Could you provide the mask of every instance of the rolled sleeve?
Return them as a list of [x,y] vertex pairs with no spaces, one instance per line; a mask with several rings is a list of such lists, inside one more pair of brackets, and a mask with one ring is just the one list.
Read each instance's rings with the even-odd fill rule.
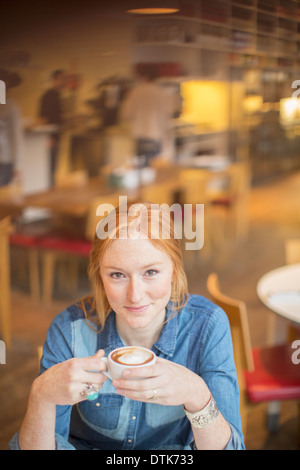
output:
[[[60,435],[59,434],[55,434],[55,450],[76,450],[69,442]],[[19,444],[19,432],[17,432],[12,438],[9,443],[9,450],[16,451],[21,450]]]
[[228,423],[231,429],[231,436],[224,450],[245,450],[245,447],[243,442],[241,442],[241,438],[239,434],[235,429],[230,423]]

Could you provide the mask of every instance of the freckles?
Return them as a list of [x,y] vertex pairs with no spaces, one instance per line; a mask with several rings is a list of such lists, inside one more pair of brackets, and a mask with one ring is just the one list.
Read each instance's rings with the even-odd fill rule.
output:
[[169,278],[167,279],[161,280],[155,287],[152,292],[152,297],[157,299],[159,298],[163,298],[169,296],[170,296],[172,287],[170,279]]

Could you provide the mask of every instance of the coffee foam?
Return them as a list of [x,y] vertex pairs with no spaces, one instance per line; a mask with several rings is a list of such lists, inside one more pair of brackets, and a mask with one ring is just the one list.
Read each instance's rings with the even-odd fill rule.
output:
[[112,358],[115,362],[127,365],[141,365],[147,363],[151,361],[153,357],[153,353],[137,348],[128,348],[121,350],[112,355]]

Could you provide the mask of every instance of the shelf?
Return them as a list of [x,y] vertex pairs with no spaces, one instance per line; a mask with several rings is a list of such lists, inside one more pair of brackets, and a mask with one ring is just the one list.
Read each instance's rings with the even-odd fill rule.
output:
[[[166,18],[139,18],[136,23],[141,26],[137,31],[137,38],[133,45],[136,50],[136,57],[140,53],[141,61],[145,61],[145,52],[143,58],[143,47],[152,60],[157,52],[159,62],[165,60],[182,62],[185,73],[195,73],[195,69],[201,71],[208,60],[212,62],[217,59],[214,53],[211,59],[205,51],[223,54],[237,54],[253,56],[253,66],[275,68],[297,70],[300,53],[300,21],[297,17],[300,12],[300,1],[286,0],[213,0],[182,0],[183,10],[187,12],[187,17],[182,13],[173,15]],[[152,47],[155,52],[150,52]]]

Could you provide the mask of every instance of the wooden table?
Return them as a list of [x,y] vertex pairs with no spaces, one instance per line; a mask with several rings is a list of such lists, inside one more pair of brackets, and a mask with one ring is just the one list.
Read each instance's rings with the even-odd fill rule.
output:
[[[85,184],[77,187],[67,188],[61,188],[55,187],[49,190],[39,192],[29,195],[18,196],[0,200],[0,212],[4,210],[9,213],[15,213],[31,207],[35,208],[46,209],[55,214],[66,215],[73,217],[83,217],[87,215],[91,205],[92,201],[99,197],[115,196],[117,194],[126,196],[130,199],[138,199],[140,192],[139,188],[131,190],[109,186],[106,181],[105,177],[101,176],[90,178]],[[157,170],[157,174],[154,184],[160,184],[173,182],[174,191],[178,186],[178,182],[176,170],[168,169]]]

